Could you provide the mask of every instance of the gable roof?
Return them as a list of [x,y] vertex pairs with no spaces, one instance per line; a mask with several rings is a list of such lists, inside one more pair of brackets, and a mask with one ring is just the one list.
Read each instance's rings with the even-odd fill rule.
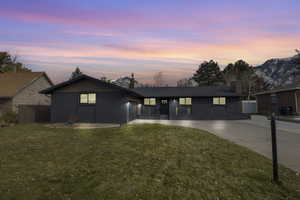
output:
[[222,96],[226,97],[235,96],[242,96],[235,93],[231,88],[225,87],[215,86],[212,86],[208,87],[144,87],[131,89],[134,91],[145,97],[203,97]]
[[283,87],[267,91],[256,93],[255,95],[271,94],[275,93],[284,92],[291,91],[300,90],[300,83],[291,83],[293,84],[289,84]]
[[75,78],[71,79],[67,81],[62,82],[58,84],[44,90],[40,91],[40,93],[45,94],[50,94],[54,92],[56,90],[67,86],[77,82],[84,79],[89,80],[95,81],[97,82],[108,86],[114,88],[124,91],[134,96],[136,96],[140,97],[140,94],[139,94],[134,91],[130,90],[126,88],[121,87],[117,85],[103,81],[99,79],[94,78],[84,74],[81,75]]
[[48,77],[44,72],[3,72],[5,73],[0,73],[0,97],[3,98],[9,98],[13,97],[19,92],[23,89],[30,85],[33,82],[42,76],[45,76],[51,85],[53,85],[51,81]]

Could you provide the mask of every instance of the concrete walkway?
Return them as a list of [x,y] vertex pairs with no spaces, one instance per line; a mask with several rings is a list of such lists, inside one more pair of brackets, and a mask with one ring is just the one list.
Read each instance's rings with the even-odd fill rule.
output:
[[[270,121],[268,121],[265,117],[257,116],[253,116],[251,120],[227,121],[203,121],[169,120],[135,120],[130,124],[153,123],[158,123],[168,125],[175,125],[196,128],[206,130],[214,134],[238,144],[247,147],[252,150],[257,152],[271,159],[272,158],[271,143]],[[300,172],[300,124],[287,122],[277,121],[277,131],[278,153],[278,158],[280,163],[296,171]]]

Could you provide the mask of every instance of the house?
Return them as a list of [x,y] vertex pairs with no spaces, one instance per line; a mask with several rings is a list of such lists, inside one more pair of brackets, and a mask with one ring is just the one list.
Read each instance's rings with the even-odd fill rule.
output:
[[40,93],[51,95],[51,122],[66,122],[72,120],[81,122],[114,123],[126,123],[136,118],[147,119],[188,119],[192,120],[219,119],[245,119],[249,117],[241,113],[240,96],[230,89],[223,87],[183,88],[169,87],[145,88],[127,89],[86,75],[82,75],[76,78],[66,81],[42,91]]
[[81,75],[76,78],[63,82],[40,92],[43,94],[51,94],[51,122],[63,122],[74,121],[96,123],[117,123],[122,124],[136,118],[136,108],[139,102],[139,100],[142,96],[128,89],[85,75]]
[[13,111],[18,113],[18,107],[21,105],[51,105],[50,97],[38,92],[44,89],[53,86],[53,84],[46,74],[47,73],[41,72],[0,72],[0,114],[9,111]]
[[277,102],[275,102],[275,106],[277,107],[277,111],[280,112],[286,111],[292,114],[299,113],[300,113],[300,84],[298,83],[294,83],[278,89],[262,92],[256,94],[257,104],[258,113],[265,114],[270,114],[270,113],[272,109],[272,104],[271,95],[276,95]]
[[241,106],[240,95],[236,94],[231,88],[216,86],[212,86],[210,87],[152,87],[138,88],[132,89],[145,98],[141,100],[139,117],[142,119],[159,119],[182,120],[225,120],[244,119],[249,117],[241,113]]

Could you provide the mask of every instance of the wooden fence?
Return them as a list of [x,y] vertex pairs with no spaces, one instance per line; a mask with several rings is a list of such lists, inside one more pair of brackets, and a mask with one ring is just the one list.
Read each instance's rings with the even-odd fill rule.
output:
[[42,105],[19,105],[18,110],[18,119],[19,123],[41,123],[50,122],[50,106]]

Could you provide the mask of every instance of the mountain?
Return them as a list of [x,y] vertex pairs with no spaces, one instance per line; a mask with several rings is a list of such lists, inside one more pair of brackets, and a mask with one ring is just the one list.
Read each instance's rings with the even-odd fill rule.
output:
[[[114,80],[111,82],[117,85],[122,87],[129,88],[131,78],[127,76],[123,76],[125,77],[121,77],[116,80]],[[136,80],[135,82],[135,87],[141,87],[141,83],[140,85]]]
[[255,71],[257,75],[262,77],[265,81],[269,89],[270,89],[286,85],[291,84],[297,80],[299,81],[299,75],[297,78],[297,71],[299,74],[300,70],[300,54],[287,58],[275,59],[271,59],[266,61],[266,62],[259,66],[255,67]]

